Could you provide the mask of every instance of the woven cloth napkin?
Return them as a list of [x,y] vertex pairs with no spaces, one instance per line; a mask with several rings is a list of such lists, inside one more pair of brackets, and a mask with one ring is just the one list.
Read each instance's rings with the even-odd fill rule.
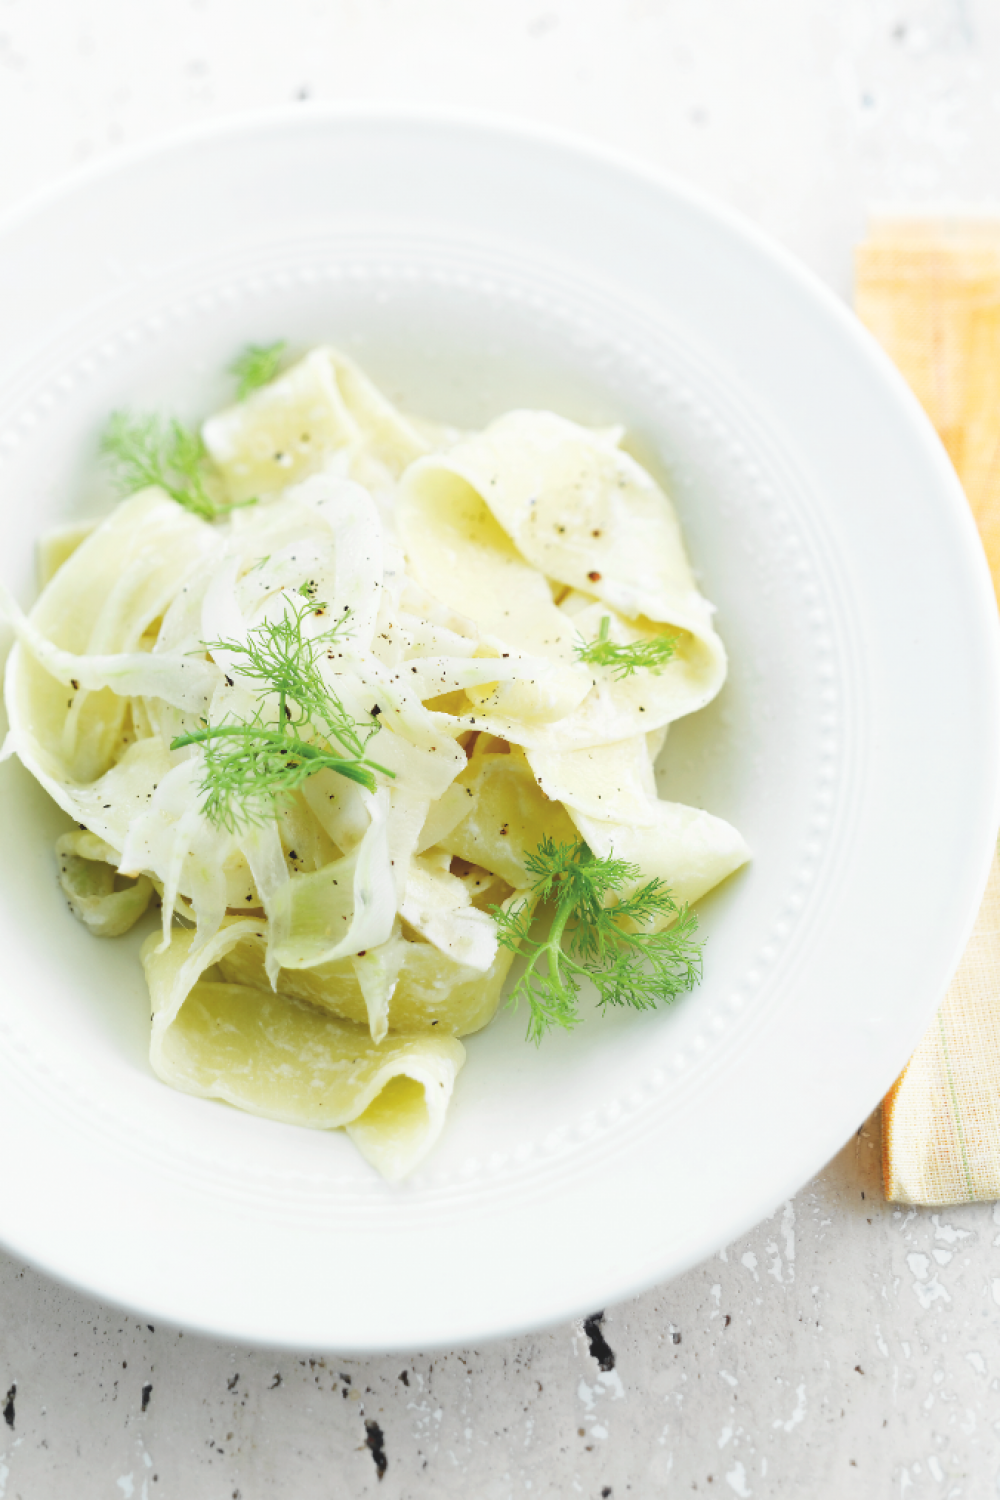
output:
[[[856,310],[909,381],[939,433],[961,479],[980,532],[996,589],[1000,595],[1000,219],[966,220],[896,219],[875,221],[857,256]],[[886,1197],[891,1201],[935,1206],[1000,1198],[1000,863],[996,854],[974,932],[939,1014],[883,1105],[883,1166]]]

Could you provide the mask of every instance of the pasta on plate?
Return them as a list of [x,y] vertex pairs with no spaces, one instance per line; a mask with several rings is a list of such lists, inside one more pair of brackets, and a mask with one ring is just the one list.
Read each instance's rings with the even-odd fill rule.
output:
[[528,961],[522,988],[536,1039],[550,1023],[573,1024],[577,983],[594,973],[601,1002],[654,1004],[697,978],[688,907],[749,857],[739,832],[707,812],[658,800],[652,769],[671,722],[708,704],[725,680],[726,656],[690,570],[673,506],[648,473],[619,446],[620,431],[587,429],[548,411],[509,411],[478,433],[443,429],[400,413],[344,355],[321,347],[282,370],[276,351],[255,350],[260,378],[244,363],[243,398],[205,423],[199,438],[172,424],[120,416],[112,443],[131,492],[105,519],[43,543],[44,590],[28,616],[6,601],[18,638],[7,669],[8,753],[15,753],[77,826],[57,842],[59,876],[73,912],[99,937],[126,932],[158,898],[163,918],[142,949],[152,1009],[150,1065],[170,1086],[289,1123],[346,1130],[362,1154],[390,1181],[408,1173],[438,1139],[465,1051],[460,1041],[494,1016],[516,955]]

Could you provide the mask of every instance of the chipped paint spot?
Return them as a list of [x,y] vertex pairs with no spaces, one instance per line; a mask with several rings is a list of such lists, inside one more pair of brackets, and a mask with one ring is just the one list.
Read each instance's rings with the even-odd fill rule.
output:
[[736,1461],[733,1468],[726,1473],[726,1481],[736,1494],[743,1500],[752,1495],[753,1491],[748,1486],[746,1480],[746,1472],[742,1462]]
[[804,1420],[806,1413],[806,1385],[802,1383],[796,1387],[796,1405],[789,1419],[783,1422],[780,1418],[771,1423],[774,1429],[782,1429],[787,1433],[791,1431]]
[[785,1257],[788,1264],[789,1280],[794,1280],[794,1272],[793,1265],[795,1258],[795,1225],[796,1221],[794,1203],[790,1200],[785,1204],[782,1216],[782,1228],[785,1244]]
[[942,1224],[940,1214],[933,1214],[930,1220],[935,1227],[935,1239],[951,1245],[971,1237],[971,1231],[956,1228],[949,1224]]
[[[907,1264],[915,1279],[913,1290],[923,1308],[929,1309],[938,1299],[950,1303],[952,1299],[946,1288],[941,1284],[936,1275],[930,1279],[931,1262],[928,1256],[912,1251],[907,1257]],[[998,1283],[994,1283],[994,1297]]]

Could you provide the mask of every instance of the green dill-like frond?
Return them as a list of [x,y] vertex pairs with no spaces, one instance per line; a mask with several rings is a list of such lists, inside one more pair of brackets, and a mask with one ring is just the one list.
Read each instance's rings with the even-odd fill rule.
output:
[[[206,762],[202,786],[205,797],[203,810],[211,822],[232,832],[265,822],[274,815],[276,801],[297,791],[312,775],[327,768],[374,791],[376,782],[368,764],[346,760],[335,752],[288,734],[282,735],[276,727],[257,726],[252,733],[238,732],[231,739],[223,732],[231,728],[242,731],[248,727],[224,724],[207,730],[202,741]],[[199,741],[197,734],[177,739],[172,748]]]
[[[698,918],[685,907],[678,907],[662,880],[653,879],[625,896],[617,894],[640,877],[637,865],[611,856],[599,859],[584,842],[557,845],[546,836],[525,863],[535,881],[527,895],[509,909],[493,907],[500,944],[525,958],[525,969],[514,985],[508,1004],[527,1003],[529,1015],[527,1037],[537,1043],[553,1025],[571,1029],[579,1021],[578,998],[582,980],[593,982],[601,1007],[627,1005],[639,1010],[652,1008],[693,987],[701,979],[701,946],[695,937]],[[543,904],[550,910],[551,922],[544,937],[532,937],[535,912]],[[666,920],[671,926],[650,930]]]
[[529,939],[537,903],[535,899],[528,897],[521,900],[509,908],[497,907],[491,908],[499,930],[498,937],[500,944],[516,952],[522,949]]
[[[652,1008],[701,982],[702,948],[695,936],[697,917],[685,907],[677,908],[666,890],[656,901],[631,911],[628,898],[603,910],[594,926],[577,925],[571,936],[572,950],[586,966],[597,991],[600,1007],[627,1005],[637,1009]],[[676,917],[672,926],[659,931],[637,930],[622,924],[625,917],[649,923],[664,914]]]
[[[225,652],[238,659],[239,676],[261,688],[261,704],[250,719],[236,722],[226,720],[174,739],[172,750],[195,744],[202,746],[205,766],[202,784],[205,815],[218,826],[234,831],[272,816],[277,798],[295,793],[309,777],[326,768],[373,791],[376,770],[392,777],[394,773],[366,757],[367,744],[379,730],[378,718],[356,719],[324,681],[319,665],[324,655],[350,636],[350,612],[346,612],[326,632],[310,637],[303,631],[306,619],[323,615],[328,607],[310,597],[315,588],[306,583],[300,590],[301,605],[286,602],[281,620],[263,622],[248,632],[246,641],[224,640],[204,643],[206,651]],[[263,716],[266,702],[278,698],[271,717]]]
[[120,409],[112,413],[101,439],[101,452],[110,461],[123,494],[130,494],[148,486],[158,486],[180,505],[205,519],[215,519],[233,507],[215,501],[207,487],[209,460],[199,433],[192,431],[175,419],[152,413],[135,413]]
[[538,1044],[548,1030],[557,1025],[569,1031],[580,1019],[577,1008],[579,986],[572,972],[556,960],[551,962],[549,946],[546,942],[532,939],[531,934],[537,908],[540,903],[539,887],[535,887],[530,894],[509,908],[493,907],[492,911],[498,926],[498,942],[503,946],[527,959],[524,971],[516,983],[507,1003],[514,1008],[522,998],[528,1005],[527,1038]]
[[281,620],[263,622],[249,631],[245,642],[226,640],[205,643],[207,651],[223,650],[239,659],[238,669],[243,679],[260,684],[267,692],[279,695],[279,708],[289,729],[311,724],[326,731],[355,756],[362,756],[367,739],[378,730],[378,721],[355,722],[325,683],[318,664],[334,645],[343,644],[352,635],[351,612],[347,610],[325,631],[315,637],[304,634],[304,621],[327,615],[328,606],[311,598],[315,586],[305,583],[299,591],[300,605],[286,603]]
[[251,393],[274,380],[281,370],[286,343],[283,339],[273,343],[264,345],[248,344],[236,357],[228,368],[230,373],[237,378],[237,400],[242,401]]
[[602,617],[598,638],[588,644],[582,640],[575,647],[576,655],[581,662],[611,669],[615,680],[622,680],[642,669],[658,675],[676,653],[676,639],[666,634],[647,638],[627,644],[620,644],[609,640],[610,616]]

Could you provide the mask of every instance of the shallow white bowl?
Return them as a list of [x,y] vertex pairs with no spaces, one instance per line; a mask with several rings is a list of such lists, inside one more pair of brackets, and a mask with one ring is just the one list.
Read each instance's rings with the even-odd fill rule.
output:
[[943,993],[973,919],[998,823],[997,623],[991,585],[963,495],[930,426],[892,368],[848,314],[788,257],[726,211],[615,157],[552,135],[454,115],[312,108],[240,121],[124,155],[30,204],[0,231],[0,481],[6,578],[31,599],[33,539],[41,529],[106,504],[95,439],[110,408],[126,402],[200,416],[229,395],[221,369],[244,341],[334,342],[353,354],[393,397],[425,415],[473,425],[512,405],[545,405],[583,421],[626,423],[638,454],[668,482],[732,660],[730,681],[712,708],[673,729],[662,766],[662,793],[731,818],[751,840],[755,862],[701,906],[708,941],[704,985],[668,1012],[593,1021],[534,1050],[510,1013],[472,1042],[445,1137],[416,1179],[398,1189],[380,1183],[343,1138],[273,1124],[164,1089],[146,1065],[147,1000],[132,938],[100,943],[73,922],[56,887],[50,841],[64,821],[16,764],[2,767],[0,1129],[6,1144],[0,1235],[9,1249],[85,1290],[157,1317],[251,1341],[361,1351],[470,1342],[585,1313],[681,1272],[763,1216],[826,1161],[890,1085]]

